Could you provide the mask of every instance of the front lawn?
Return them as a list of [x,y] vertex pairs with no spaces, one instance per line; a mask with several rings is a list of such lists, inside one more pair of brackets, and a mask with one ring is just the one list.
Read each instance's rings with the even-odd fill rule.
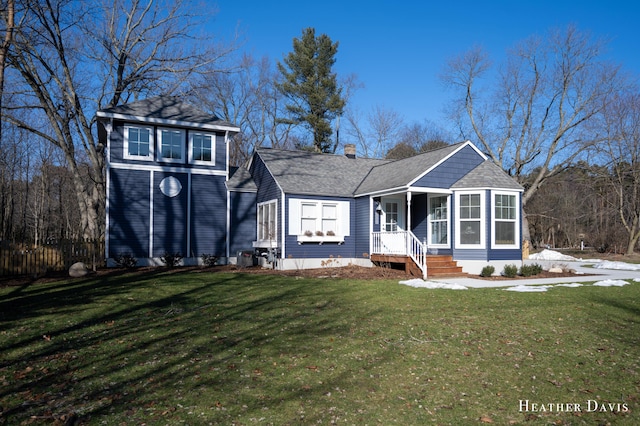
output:
[[519,293],[493,289],[457,291],[416,289],[398,284],[397,280],[362,281],[330,279],[303,279],[273,275],[174,271],[161,269],[157,271],[0,288],[0,424],[64,424],[131,425],[372,424],[587,424],[640,424],[640,282],[621,287],[555,288],[545,293]]

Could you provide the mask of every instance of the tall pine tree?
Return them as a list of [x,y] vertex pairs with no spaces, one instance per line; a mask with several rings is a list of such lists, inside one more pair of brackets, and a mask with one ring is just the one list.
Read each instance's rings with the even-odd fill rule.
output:
[[278,85],[279,90],[291,101],[285,106],[290,115],[286,121],[291,123],[307,125],[313,133],[313,139],[314,149],[318,152],[334,152],[337,144],[332,143],[331,138],[333,131],[331,125],[331,121],[342,114],[345,102],[341,95],[342,88],[338,86],[336,74],[332,72],[338,46],[338,42],[334,43],[327,35],[323,34],[316,37],[314,28],[308,28],[303,30],[301,39],[293,38],[293,50],[284,59],[284,63],[278,63],[278,68],[283,77],[283,82]]

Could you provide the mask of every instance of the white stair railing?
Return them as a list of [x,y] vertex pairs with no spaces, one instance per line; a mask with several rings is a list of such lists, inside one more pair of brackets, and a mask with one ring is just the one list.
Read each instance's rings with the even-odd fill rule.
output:
[[372,235],[372,253],[378,254],[395,255],[402,255],[411,257],[412,259],[420,269],[425,280],[427,276],[427,265],[426,261],[427,247],[426,243],[421,242],[411,231],[389,231],[385,232],[374,232]]
[[427,247],[426,243],[421,242],[411,231],[407,231],[408,236],[407,241],[407,251],[409,255],[418,266],[421,270],[424,280],[428,279],[427,278]]

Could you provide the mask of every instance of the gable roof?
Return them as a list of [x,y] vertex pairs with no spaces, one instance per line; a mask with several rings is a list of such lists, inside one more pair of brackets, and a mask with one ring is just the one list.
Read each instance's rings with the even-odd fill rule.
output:
[[100,110],[95,114],[101,118],[109,118],[132,121],[187,127],[194,127],[212,130],[238,132],[240,129],[232,124],[221,119],[214,115],[205,112],[183,101],[179,97],[169,96],[159,96]]
[[488,159],[468,173],[454,184],[452,186],[453,189],[471,188],[494,188],[520,190],[524,189],[517,181],[510,176],[499,166],[489,159]]
[[423,153],[415,156],[393,161],[385,164],[374,167],[357,189],[355,194],[364,194],[397,188],[404,188],[419,177],[427,172],[442,161],[471,142],[463,142]]
[[327,196],[352,197],[357,187],[374,166],[390,162],[386,160],[359,158],[349,158],[343,155],[317,153],[305,151],[294,151],[277,149],[261,148],[255,152],[260,157],[271,174],[276,180],[285,193],[303,194]]
[[325,196],[354,197],[379,192],[397,190],[406,190],[417,180],[466,147],[470,147],[478,153],[481,163],[452,185],[450,189],[473,188],[496,188],[518,190],[523,189],[517,182],[477,149],[469,140],[400,160],[386,160],[362,158],[351,158],[341,155],[323,154],[305,151],[295,151],[276,149],[260,148],[256,152],[280,187],[286,193]]

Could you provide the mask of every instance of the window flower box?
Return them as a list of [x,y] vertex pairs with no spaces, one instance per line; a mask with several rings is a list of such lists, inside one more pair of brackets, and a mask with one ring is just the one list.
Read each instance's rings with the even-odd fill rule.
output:
[[320,235],[314,234],[308,235],[307,233],[297,236],[297,240],[298,244],[309,243],[316,243],[320,245],[324,243],[336,243],[339,245],[344,243],[344,236],[334,235]]

